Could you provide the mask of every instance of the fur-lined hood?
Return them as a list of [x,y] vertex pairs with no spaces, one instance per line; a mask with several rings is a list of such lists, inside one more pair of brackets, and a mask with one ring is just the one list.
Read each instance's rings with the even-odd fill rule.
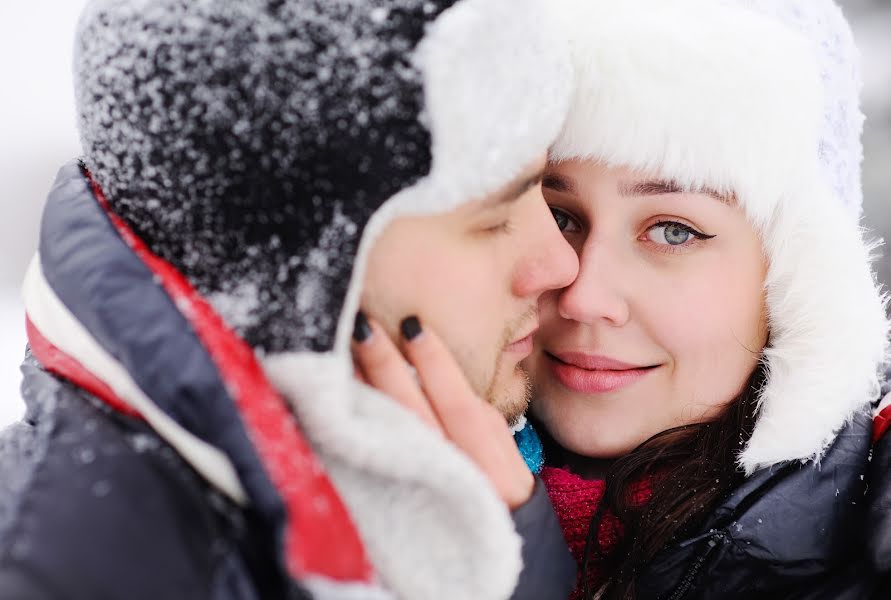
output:
[[861,161],[858,57],[849,28],[837,6],[827,0],[764,2],[753,0],[630,0],[621,2],[561,0],[554,5],[570,38],[577,84],[568,120],[551,156],[556,160],[580,158],[633,167],[691,188],[706,187],[735,197],[761,237],[769,265],[765,287],[771,340],[763,355],[767,371],[754,433],[738,459],[747,472],[784,461],[819,459],[845,423],[879,397],[879,372],[886,358],[888,329],[883,298],[871,269],[871,249],[859,226]]

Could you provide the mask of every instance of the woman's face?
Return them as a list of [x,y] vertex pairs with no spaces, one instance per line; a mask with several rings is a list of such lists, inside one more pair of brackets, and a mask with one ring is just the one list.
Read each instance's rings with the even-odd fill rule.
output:
[[550,166],[544,181],[544,195],[566,237],[581,258],[578,278],[567,288],[547,293],[541,298],[541,326],[527,364],[536,391],[532,410],[564,448],[586,456],[610,458],[626,454],[653,435],[670,428],[713,418],[742,391],[766,344],[767,328],[764,300],[764,283],[767,267],[758,236],[735,201],[704,191],[685,191],[670,182],[655,180],[625,169],[608,168],[592,162],[574,161]]

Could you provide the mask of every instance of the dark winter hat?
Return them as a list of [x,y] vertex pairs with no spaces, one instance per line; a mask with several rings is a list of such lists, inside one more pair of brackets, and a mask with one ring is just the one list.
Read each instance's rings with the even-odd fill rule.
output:
[[359,245],[369,219],[389,199],[415,185],[414,198],[403,201],[404,209],[425,212],[446,209],[503,185],[554,138],[561,124],[568,93],[568,68],[552,41],[528,28],[528,18],[512,23],[514,14],[535,9],[535,2],[397,0],[373,3],[356,0],[201,1],[189,0],[99,0],[89,5],[80,25],[75,63],[78,112],[85,162],[118,214],[160,255],[182,271],[251,345],[271,352],[331,349]]

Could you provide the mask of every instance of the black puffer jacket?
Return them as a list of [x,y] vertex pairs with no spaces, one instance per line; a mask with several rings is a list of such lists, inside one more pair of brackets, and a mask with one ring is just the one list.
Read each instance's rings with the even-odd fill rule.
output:
[[[305,444],[299,429],[280,415],[288,409],[272,394],[254,358],[197,295],[168,293],[177,272],[159,267],[127,230],[116,228],[77,162],[63,167],[47,202],[42,225],[39,270],[33,264],[25,288],[31,353],[25,360],[22,391],[28,412],[23,420],[0,433],[0,600],[208,599],[213,600],[393,598],[366,566],[367,555],[337,492],[329,486],[325,470]],[[574,576],[572,562],[544,488],[540,484],[527,504],[512,513],[515,529],[523,540],[524,565],[512,598],[537,600],[565,598]],[[123,400],[131,381],[168,417],[161,418],[146,404],[141,415]],[[209,452],[217,452],[238,470],[241,492],[233,493],[217,463],[208,462]],[[295,576],[294,564],[304,565],[305,577]]]
[[[29,355],[23,366],[23,394],[29,408],[23,420],[0,433],[0,597],[4,600],[155,600],[159,599],[242,600],[276,599],[307,600],[311,597],[283,573],[267,524],[269,516],[242,510],[210,486],[168,445],[142,422],[114,413],[84,391],[49,374]],[[513,598],[539,600],[565,598],[575,572],[542,484],[538,482],[533,498],[513,514],[517,530],[524,540],[523,557],[526,564]]]
[[891,436],[886,435],[873,444],[873,421],[868,414],[860,414],[840,432],[832,447],[818,465],[790,463],[757,472],[727,498],[695,534],[663,551],[636,582],[639,600],[757,599],[764,600],[861,600],[891,598],[891,455]]

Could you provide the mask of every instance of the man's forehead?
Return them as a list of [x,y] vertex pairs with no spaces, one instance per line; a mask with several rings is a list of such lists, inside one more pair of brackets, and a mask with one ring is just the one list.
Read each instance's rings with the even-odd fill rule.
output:
[[540,183],[543,177],[546,165],[546,158],[544,154],[539,159],[526,166],[518,176],[488,196],[469,203],[476,209],[482,209],[489,208],[514,201],[520,197],[531,188]]

